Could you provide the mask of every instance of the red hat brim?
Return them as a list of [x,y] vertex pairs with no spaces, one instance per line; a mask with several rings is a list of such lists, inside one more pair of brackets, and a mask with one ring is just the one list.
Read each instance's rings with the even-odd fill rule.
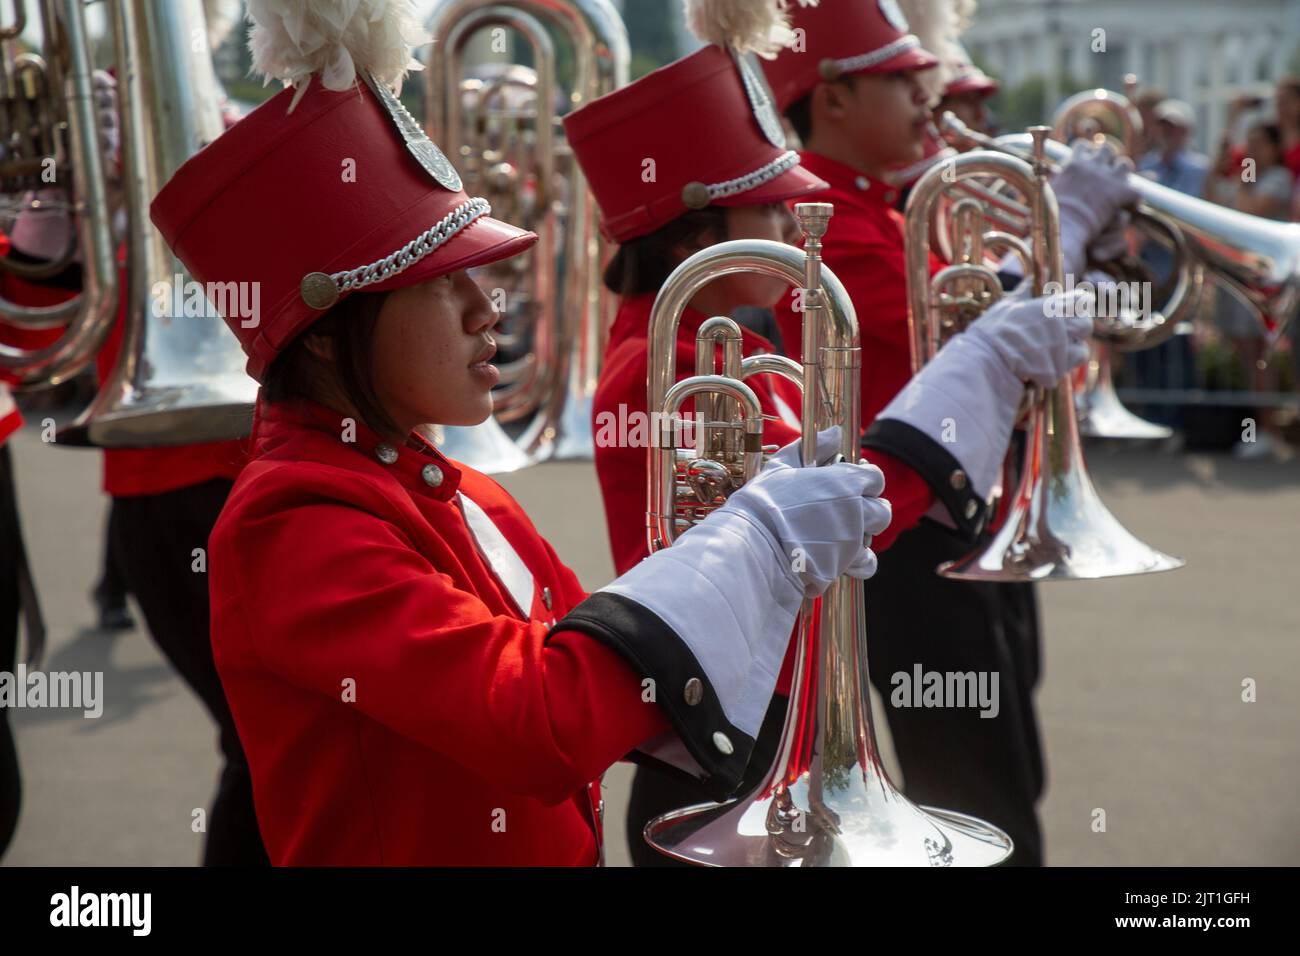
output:
[[926,70],[938,66],[940,61],[936,56],[918,45],[901,52],[897,55],[856,73],[873,74],[899,72],[907,70]]
[[829,190],[831,185],[801,166],[795,166],[770,181],[747,191],[716,200],[713,205],[724,206],[754,206],[787,201]]
[[[484,215],[474,221],[446,242],[432,254],[386,280],[356,291],[383,292],[414,285],[455,272],[497,262],[527,250],[539,240],[536,234]],[[311,326],[323,313],[308,308],[295,298],[289,308],[298,315],[290,322],[282,322],[274,342],[260,337],[252,343],[246,370],[249,375],[260,382],[270,364],[288,342]],[[395,250],[414,237],[396,235],[383,247]]]
[[526,251],[538,242],[538,235],[484,215],[466,227],[435,252],[393,277],[369,287],[364,291],[385,291],[417,284],[455,272],[491,264]]
[[973,92],[988,96],[997,92],[999,88],[999,83],[986,75],[970,75],[959,78],[948,85],[944,91],[944,96],[957,95]]

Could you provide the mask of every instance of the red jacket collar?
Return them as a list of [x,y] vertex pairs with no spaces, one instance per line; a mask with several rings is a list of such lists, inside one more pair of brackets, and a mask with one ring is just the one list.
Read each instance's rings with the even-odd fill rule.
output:
[[302,449],[292,447],[291,443],[305,433],[332,439],[335,446],[357,453],[397,475],[404,486],[439,500],[448,501],[455,495],[462,477],[461,468],[443,455],[430,441],[412,430],[403,446],[381,437],[358,419],[352,420],[338,411],[308,400],[296,400],[274,403],[267,402],[259,395],[255,410],[252,437],[253,458],[303,458]]
[[858,196],[870,204],[893,208],[901,193],[897,186],[870,176],[848,165],[809,151],[800,151],[801,163],[808,171],[830,183],[834,190]]

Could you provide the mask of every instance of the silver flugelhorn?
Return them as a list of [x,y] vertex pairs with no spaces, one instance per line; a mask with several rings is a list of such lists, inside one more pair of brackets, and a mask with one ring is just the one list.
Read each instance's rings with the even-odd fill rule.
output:
[[[914,368],[923,366],[952,334],[957,334],[1001,295],[1001,285],[991,267],[983,261],[982,247],[999,243],[1020,253],[1034,295],[1041,295],[1050,282],[1060,287],[1064,280],[1057,205],[1044,158],[1049,128],[1036,126],[1029,131],[1034,164],[1005,153],[979,150],[965,153],[929,170],[915,186],[906,207],[909,316]],[[1120,525],[1100,500],[1084,465],[1070,375],[1049,391],[1033,386],[1029,391],[1026,449],[1020,479],[1004,519],[986,548],[940,568],[944,576],[976,580],[1016,581],[1088,579],[1170,570],[1184,563],[1145,545]],[[988,227],[979,205],[963,205],[953,245],[964,252],[959,261],[930,278],[928,257],[932,224],[947,195],[967,181],[999,180],[1017,193],[1029,215],[1028,241]]]
[[[1117,439],[1163,439],[1172,436],[1172,428],[1144,420],[1127,409],[1119,399],[1114,386],[1111,358],[1113,344],[1105,335],[1093,336],[1090,359],[1076,381],[1080,431],[1086,437]],[[1133,104],[1130,95],[1123,95],[1101,88],[1080,91],[1062,103],[1053,117],[1053,138],[1069,145],[1077,136],[1111,142],[1120,152],[1136,162],[1140,157],[1135,153],[1143,139],[1144,131],[1141,114]],[[1133,91],[1137,86],[1137,76],[1130,74],[1125,77],[1126,90]],[[1179,249],[1176,254],[1184,256],[1185,250]]]
[[[512,220],[540,234],[539,244],[524,257],[483,273],[483,280],[504,290],[503,316],[506,335],[531,338],[527,355],[502,367],[502,386],[494,393],[497,415],[474,428],[446,429],[441,444],[448,455],[488,472],[508,471],[545,458],[590,459],[594,450],[591,413],[606,331],[614,311],[614,298],[602,288],[600,270],[607,251],[598,228],[597,207],[578,165],[564,141],[561,115],[627,83],[631,52],[623,22],[610,0],[441,0],[425,24],[435,40],[427,77],[427,121],[434,138],[462,168],[468,188],[497,205],[516,203],[525,192],[529,201]],[[504,54],[506,33],[522,36],[532,55],[533,68],[475,77],[467,76],[467,59],[476,37],[490,41],[493,54]],[[510,439],[500,424],[531,418],[518,439]],[[565,56],[572,62],[572,79],[561,85],[556,63]],[[500,55],[492,68],[505,66]]]
[[[651,317],[649,408],[662,424],[650,453],[649,525],[652,549],[670,545],[676,535],[707,514],[763,465],[761,408],[745,378],[772,373],[801,384],[803,460],[814,461],[817,431],[836,424],[842,427],[842,455],[854,461],[858,455],[861,352],[855,310],[841,283],[820,261],[821,239],[833,210],[829,203],[801,203],[796,208],[805,248],[754,239],[725,242],[696,253],[675,269],[658,296]],[[998,829],[967,815],[916,806],[895,789],[881,764],[871,724],[862,585],[842,576],[818,602],[805,601],[800,617],[794,684],[776,761],[757,790],[730,802],[689,807],[658,817],[645,826],[646,841],[670,857],[708,866],[761,866],[994,865],[1011,853],[1011,840]],[[676,338],[681,315],[698,290],[719,276],[748,271],[783,280],[803,292],[803,365],[770,354],[740,358],[740,329],[730,318],[716,317],[701,325],[696,375],[675,383]],[[692,448],[679,448],[680,432],[671,422],[685,402],[694,400],[697,416]],[[715,344],[722,344],[723,366],[718,374]]]

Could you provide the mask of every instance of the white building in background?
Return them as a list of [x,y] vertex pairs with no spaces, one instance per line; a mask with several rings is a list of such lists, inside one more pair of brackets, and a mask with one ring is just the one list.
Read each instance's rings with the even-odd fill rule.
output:
[[1010,88],[1037,77],[1046,82],[1042,117],[1046,121],[1059,101],[1077,90],[1060,88],[1060,76],[1072,77],[1081,87],[1100,86],[1122,91],[1124,74],[1135,73],[1144,87],[1154,87],[1192,104],[1199,118],[1198,141],[1203,150],[1219,142],[1229,101],[1243,91],[1269,95],[1272,83],[1289,71],[1300,51],[1300,0],[980,0],[975,22],[963,39],[974,58]]

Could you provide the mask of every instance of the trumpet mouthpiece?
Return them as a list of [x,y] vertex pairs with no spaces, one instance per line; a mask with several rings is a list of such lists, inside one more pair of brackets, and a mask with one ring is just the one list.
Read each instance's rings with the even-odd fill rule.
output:
[[801,231],[805,236],[819,239],[824,236],[834,211],[834,204],[821,202],[796,203],[794,209],[795,215],[799,223]]

